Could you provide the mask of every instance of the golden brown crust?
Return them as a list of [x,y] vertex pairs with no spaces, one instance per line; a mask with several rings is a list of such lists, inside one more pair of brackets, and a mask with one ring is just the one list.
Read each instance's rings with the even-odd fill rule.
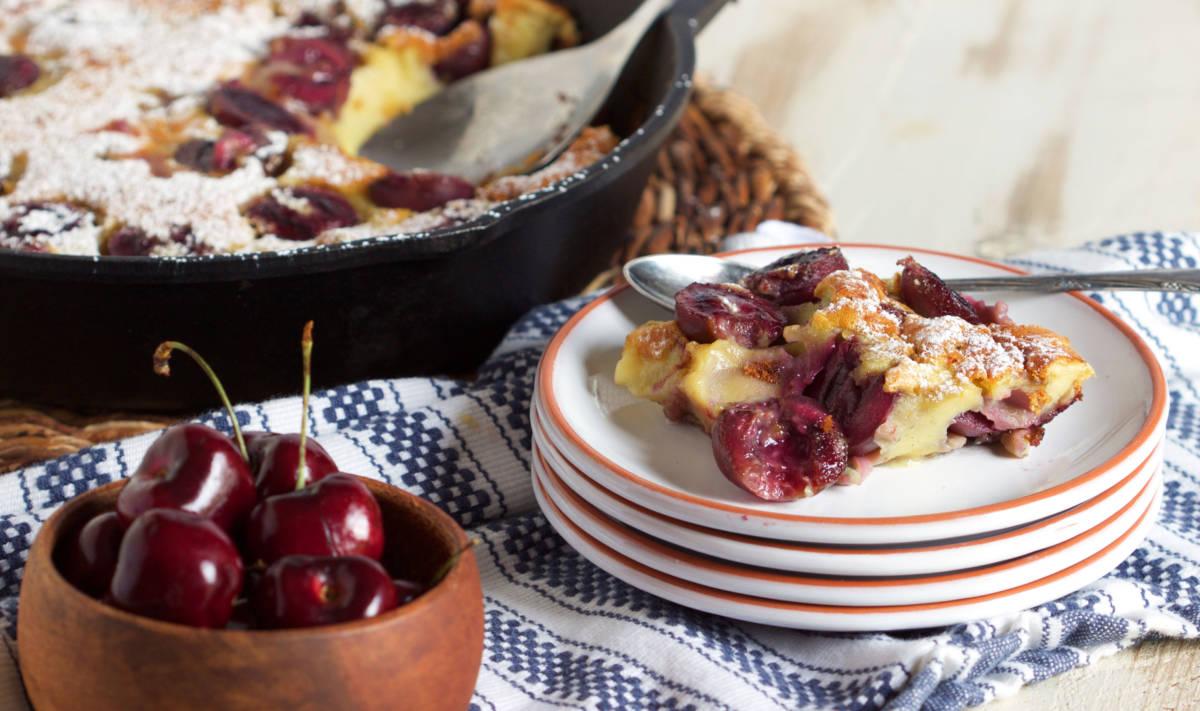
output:
[[685,348],[688,340],[682,333],[674,321],[667,322],[655,322],[647,324],[643,328],[636,329],[627,336],[627,344],[633,347],[642,359],[656,361],[663,359],[667,353],[678,348]]
[[563,154],[547,167],[532,174],[508,176],[496,179],[481,188],[479,194],[480,198],[498,202],[513,199],[523,194],[542,189],[559,181],[598,161],[614,149],[620,139],[606,126],[585,128]]
[[772,385],[781,383],[786,369],[786,364],[778,361],[750,361],[745,364],[742,369],[743,375]]
[[1049,369],[1055,362],[1084,360],[1071,346],[1069,339],[1043,327],[1027,324],[991,324],[989,328],[993,337],[997,342],[1013,349],[1021,354],[1024,368],[1033,376],[1040,380],[1045,379]]

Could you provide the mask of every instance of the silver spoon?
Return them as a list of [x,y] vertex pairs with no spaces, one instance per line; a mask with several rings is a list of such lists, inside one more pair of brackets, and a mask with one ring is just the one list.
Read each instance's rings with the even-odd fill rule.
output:
[[398,171],[417,168],[459,176],[476,183],[512,168],[533,169],[547,163],[564,150],[601,107],[637,43],[674,0],[645,0],[630,17],[599,39],[588,44],[499,66],[455,83],[414,109],[381,128],[361,147],[360,154]]
[[[963,291],[1009,291],[1042,292],[1131,290],[1200,293],[1200,269],[1146,269],[1142,270],[1052,275],[1012,276],[959,279],[947,279],[946,283],[953,288]],[[695,282],[724,283],[738,282],[756,269],[737,262],[704,255],[662,254],[635,258],[624,266],[624,275],[633,288],[649,299],[669,309],[674,309],[674,297],[678,291]]]

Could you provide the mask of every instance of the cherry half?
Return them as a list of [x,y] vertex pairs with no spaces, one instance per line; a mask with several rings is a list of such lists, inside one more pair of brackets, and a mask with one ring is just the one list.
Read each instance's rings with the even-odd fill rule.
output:
[[34,84],[41,74],[38,64],[28,56],[20,54],[0,54],[0,99],[8,97]]
[[299,554],[320,556],[343,555],[362,555],[378,560],[383,551],[383,532],[381,511],[373,494],[359,479],[350,474],[334,473],[298,491],[267,497],[252,510],[246,529],[246,549],[248,560],[270,564],[286,556]]
[[431,2],[397,2],[393,0],[387,3],[379,18],[380,29],[387,26],[422,29],[435,35],[443,35],[450,31],[458,21],[460,12],[459,3],[455,0],[435,0]]
[[983,322],[973,305],[959,293],[950,287],[934,273],[910,256],[898,262],[903,268],[899,278],[899,289],[904,302],[918,314],[928,318],[951,316],[961,318],[973,324],[979,324]]
[[820,282],[832,272],[849,269],[848,263],[839,247],[829,247],[797,252],[786,256],[754,272],[743,280],[744,285],[757,295],[781,305],[794,305],[816,300],[815,291]]
[[694,283],[678,292],[675,297],[676,322],[685,336],[700,343],[710,343],[719,339],[727,339],[747,348],[763,348],[771,345],[781,338],[786,319],[779,307],[738,285]]
[[404,173],[390,173],[375,180],[368,186],[368,195],[372,202],[380,207],[393,208],[403,208],[421,212],[434,209],[456,199],[469,199],[475,196],[476,191],[475,186],[462,178],[426,171],[415,171]]
[[327,556],[288,555],[269,566],[256,586],[252,601],[257,623],[264,628],[294,628],[331,624],[375,617],[398,606],[397,588],[386,571],[376,560],[362,556],[331,557]]
[[60,567],[63,575],[75,586],[92,597],[103,597],[108,590],[117,564],[118,553],[125,530],[115,512],[109,511],[95,516],[86,523],[75,536],[66,542],[66,548],[61,552]]
[[353,205],[338,193],[325,188],[313,186],[280,187],[270,193],[255,199],[246,207],[246,216],[260,234],[272,234],[281,239],[295,241],[305,241],[314,239],[326,230],[355,225],[361,221]]
[[237,129],[249,127],[260,127],[282,131],[291,134],[307,133],[309,129],[302,121],[278,104],[255,92],[235,84],[227,84],[215,90],[209,97],[207,108],[209,113],[222,125]]
[[734,405],[722,411],[714,424],[711,436],[714,455],[720,470],[731,482],[761,499],[771,501],[787,501],[816,494],[841,478],[849,459],[847,441],[834,418],[815,401],[802,395]]
[[157,509],[145,512],[125,531],[107,600],[119,608],[143,616],[197,627],[216,628],[224,627],[231,617],[235,597],[242,588],[243,566],[236,547],[227,534],[211,520],[186,511]]

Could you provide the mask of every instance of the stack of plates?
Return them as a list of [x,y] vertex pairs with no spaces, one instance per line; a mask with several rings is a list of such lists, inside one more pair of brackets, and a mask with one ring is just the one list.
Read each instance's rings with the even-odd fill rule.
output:
[[[657,405],[636,399],[614,384],[612,376],[626,333],[645,320],[668,318],[665,312],[628,289],[618,289],[596,300],[565,325],[552,341],[540,365],[532,410],[534,491],[546,517],[570,544],[599,567],[637,587],[688,607],[754,622],[818,630],[853,631],[916,628],[961,622],[1027,608],[1075,591],[1109,572],[1141,542],[1158,513],[1167,395],[1163,375],[1151,351],[1131,329],[1100,305],[1079,295],[1004,296],[1016,321],[1040,324],[1067,335],[1098,372],[1085,386],[1086,398],[1048,425],[1044,443],[1025,459],[1014,459],[986,447],[971,447],[910,465],[878,467],[861,485],[830,488],[816,497],[785,503],[761,502],[727,481],[715,466],[709,440],[698,428],[668,422]],[[944,277],[986,276],[1013,271],[995,263],[914,249],[843,245],[850,264],[890,276],[898,259],[910,254]],[[762,265],[794,250],[775,248],[738,253],[737,260]]]

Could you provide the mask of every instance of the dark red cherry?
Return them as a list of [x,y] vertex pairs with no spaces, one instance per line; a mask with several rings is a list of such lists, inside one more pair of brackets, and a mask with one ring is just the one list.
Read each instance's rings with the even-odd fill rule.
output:
[[331,624],[375,617],[397,606],[397,592],[386,570],[375,560],[361,556],[344,557],[292,555],[280,559],[268,567],[255,589],[252,600],[256,619],[260,626],[270,629],[307,627]]
[[[890,414],[896,395],[884,391],[882,374],[859,381],[854,376],[860,362],[856,341],[838,338],[832,343],[820,369],[802,392],[822,405],[834,418],[843,432],[853,455],[865,454],[877,448],[874,439],[875,432]],[[785,385],[785,393],[797,393],[794,385]]]
[[131,226],[123,226],[107,238],[102,246],[102,253],[109,256],[150,256],[155,248],[170,243],[183,246],[185,254],[208,254],[212,249],[198,240],[188,225],[180,225],[172,228],[169,236],[166,239],[150,235],[140,228]]
[[232,84],[228,84],[217,89],[211,94],[208,103],[208,112],[221,124],[234,128],[259,126],[291,133],[306,133],[308,129],[301,120],[276,103],[250,90]]
[[676,322],[685,336],[694,341],[708,343],[721,339],[731,340],[747,348],[763,348],[777,342],[781,337],[786,318],[777,306],[753,294],[743,287],[731,284],[713,284],[693,283],[677,293],[675,299]]
[[287,64],[297,68],[302,68],[310,72],[331,75],[349,74],[358,62],[355,54],[343,43],[328,37],[302,37],[284,36],[271,41],[268,63]]
[[249,560],[270,563],[289,555],[341,556],[360,554],[378,560],[383,551],[383,534],[381,512],[377,502],[366,485],[352,475],[336,472],[301,490],[269,497],[261,501],[251,513],[246,530],[246,551]]
[[387,3],[386,9],[381,13],[379,23],[382,27],[389,26],[415,28],[427,31],[436,35],[444,35],[454,27],[459,18],[460,8],[456,0],[434,0],[430,2],[397,2],[393,0]]
[[270,80],[277,94],[301,102],[310,112],[335,111],[344,104],[349,95],[350,85],[348,75],[335,77],[324,76],[315,78],[295,74],[280,73],[272,75]]
[[355,54],[342,42],[330,36],[322,37],[281,37],[272,42],[271,51],[263,70],[276,94],[299,101],[311,112],[331,111],[341,107],[349,94],[350,74],[358,60]]
[[236,168],[243,157],[253,153],[260,144],[258,139],[249,133],[235,129],[226,129],[216,140],[200,139],[191,139],[178,146],[173,156],[174,160],[180,164],[198,171],[208,173],[226,173]]
[[161,240],[151,237],[142,229],[125,225],[108,237],[104,245],[104,253],[110,256],[149,256],[154,248],[162,244]]
[[929,318],[944,316],[954,316],[978,325],[981,320],[972,305],[960,294],[948,286],[934,273],[918,263],[911,256],[897,262],[904,267],[900,275],[899,286],[902,300],[919,315]]
[[119,494],[116,509],[124,526],[129,527],[140,514],[153,509],[180,509],[211,519],[222,529],[229,530],[242,521],[254,506],[257,498],[249,467],[234,442],[217,430],[198,424],[183,424],[169,428],[150,446],[137,469]]
[[814,381],[821,376],[828,362],[836,349],[839,339],[831,338],[823,344],[817,345],[809,345],[794,358],[785,372],[782,382],[784,395],[803,395]]
[[246,215],[261,234],[272,234],[282,239],[297,241],[312,240],[326,230],[358,224],[360,220],[353,206],[339,194],[331,190],[315,187],[296,187],[292,188],[280,188],[252,202],[247,209]]
[[116,565],[124,530],[115,512],[110,511],[93,517],[66,543],[65,549],[60,552],[60,567],[64,577],[82,591],[93,597],[102,597],[107,593]]
[[475,196],[475,186],[463,179],[453,176],[424,171],[414,171],[406,173],[390,173],[375,180],[368,188],[368,195],[374,204],[388,208],[402,208],[420,212],[434,209],[456,199],[469,199]]
[[791,397],[751,403],[739,403],[726,408],[717,418],[712,431],[712,445],[718,467],[731,482],[764,501],[786,501],[815,494],[839,480],[849,460],[847,443],[833,417],[810,398]]
[[792,305],[815,301],[815,288],[827,276],[836,271],[849,269],[849,265],[838,247],[830,247],[797,252],[782,258],[756,271],[743,280],[743,284],[754,293],[781,305]]
[[212,153],[212,166],[211,170],[222,173],[231,171],[237,167],[242,158],[251,154],[264,143],[262,137],[255,132],[251,132],[234,129],[224,130],[213,144]]
[[491,39],[488,30],[476,20],[469,20],[459,25],[446,39],[442,46],[440,59],[433,67],[435,73],[441,81],[449,83],[486,69],[490,65]]
[[158,509],[143,513],[127,530],[121,545],[107,600],[117,607],[139,615],[196,627],[217,628],[225,626],[232,614],[234,599],[242,587],[243,567],[237,549],[227,534],[211,520],[185,511]]
[[863,455],[878,449],[875,439],[875,433],[891,413],[897,394],[884,391],[884,377],[880,375],[868,379],[858,387],[851,400],[852,405],[846,406],[840,404],[837,412],[831,411],[842,430],[853,455]]
[[28,56],[19,54],[5,55],[0,53],[0,98],[5,98],[11,96],[35,83],[40,76],[40,69],[36,62]]
[[[298,434],[245,433],[251,468],[260,498],[296,491],[300,438]],[[307,467],[306,479],[310,484],[336,472],[339,468],[322,446],[312,438],[307,438],[305,448],[305,459]]]

